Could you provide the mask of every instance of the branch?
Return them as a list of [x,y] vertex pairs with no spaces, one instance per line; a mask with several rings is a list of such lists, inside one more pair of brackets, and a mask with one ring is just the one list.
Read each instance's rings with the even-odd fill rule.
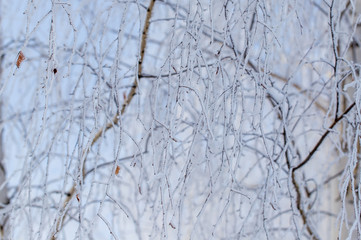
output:
[[306,213],[303,208],[301,204],[301,196],[302,198],[300,187],[296,180],[295,172],[293,171],[291,172],[292,176],[292,184],[294,185],[296,192],[296,206],[298,210],[300,213],[302,220],[306,227],[307,232],[310,234],[312,240],[319,240],[318,236],[316,234],[311,227],[311,226],[307,218]]
[[344,118],[343,117],[349,113],[356,104],[354,102],[347,108],[343,114],[336,118],[332,124],[331,124],[327,130],[322,136],[314,147],[305,159],[297,166],[292,169],[293,173],[294,172],[302,167],[307,163],[308,163],[320,146],[323,142],[324,140],[331,131],[340,120]]
[[[284,151],[287,166],[289,170],[291,170],[291,177],[292,183],[296,192],[296,206],[301,216],[303,223],[305,226],[307,231],[310,235],[312,240],[319,240],[319,238],[316,233],[311,226],[308,219],[305,211],[301,203],[303,202],[301,198],[302,198],[301,189],[296,179],[295,172],[293,171],[291,169],[291,163],[288,152],[289,152],[288,147],[287,148],[285,152]],[[285,148],[287,146],[287,142],[289,138],[287,134],[287,130],[286,127],[283,127],[283,134],[284,144]],[[282,108],[279,108],[281,112],[282,112]]]
[[[303,93],[303,88],[298,84],[294,82],[289,82],[289,78],[281,76],[281,75],[271,72],[267,72],[270,76],[281,81],[285,83],[289,83],[295,88],[301,92],[305,96],[309,99],[311,99],[311,96],[306,93]],[[224,42],[223,40],[213,36],[213,39],[212,40],[226,46],[234,51],[236,55],[242,55],[242,52],[236,49],[229,44]],[[251,60],[248,60],[245,64],[253,69],[255,72],[260,73],[260,71],[265,74],[265,70],[262,68],[259,69]],[[322,104],[317,101],[315,101],[315,106],[319,109],[323,111],[325,113],[327,112],[327,108],[325,108]],[[210,34],[204,30],[203,34],[208,37],[210,37],[213,35]],[[243,67],[242,63],[241,66]]]
[[[115,125],[117,125],[119,120],[120,116],[124,114],[126,109],[131,102],[135,94],[138,87],[138,80],[141,75],[143,66],[144,56],[145,51],[147,42],[147,37],[149,29],[150,24],[150,20],[154,6],[156,0],[151,0],[148,8],[144,26],[142,33],[140,51],[140,57],[138,63],[138,73],[136,76],[131,89],[127,96],[123,105],[122,106],[121,110],[116,113],[111,122],[107,123],[105,127],[100,129],[95,135],[91,142],[90,147],[83,151],[84,161],[84,165],[87,158],[87,156],[91,148],[99,139],[104,133],[110,129]],[[63,209],[64,213],[57,219],[56,224],[56,228],[51,238],[52,240],[56,240],[56,234],[60,231],[64,221],[67,210],[66,211],[67,206],[70,201],[74,196],[76,192],[77,183],[74,183],[71,189],[67,192],[67,196],[63,204]],[[83,179],[86,174],[83,167]]]

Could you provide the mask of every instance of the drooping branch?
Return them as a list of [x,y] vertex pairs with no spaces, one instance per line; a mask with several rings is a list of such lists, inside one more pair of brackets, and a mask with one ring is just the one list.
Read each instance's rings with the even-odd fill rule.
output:
[[[150,23],[150,21],[156,0],[151,0],[149,6],[147,10],[144,27],[142,32],[141,41],[140,51],[140,55],[138,63],[138,73],[135,77],[132,87],[125,100],[120,111],[118,110],[111,122],[107,123],[105,127],[98,130],[98,131],[94,136],[92,140],[89,148],[83,151],[82,156],[85,164],[86,159],[91,147],[96,143],[105,132],[117,125],[119,121],[119,117],[124,114],[126,109],[130,104],[132,100],[136,93],[138,86],[139,82],[139,78],[142,73],[145,51],[147,43],[147,39]],[[70,201],[75,196],[76,192],[77,183],[74,183],[71,189],[67,192],[67,196],[63,204],[62,213],[56,222],[56,228],[51,238],[52,240],[56,240],[56,235],[61,229],[67,212],[67,208]],[[83,179],[85,175],[85,168],[83,168]]]

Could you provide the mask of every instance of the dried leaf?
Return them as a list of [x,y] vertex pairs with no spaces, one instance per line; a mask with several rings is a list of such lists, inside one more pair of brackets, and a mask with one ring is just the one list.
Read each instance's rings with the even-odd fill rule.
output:
[[118,175],[120,170],[120,168],[121,167],[117,166],[115,171],[115,175]]
[[78,202],[80,202],[79,195],[78,193],[76,196]]
[[19,51],[16,63],[17,68],[19,68],[21,64],[25,59],[25,57],[23,53],[21,52],[23,51]]

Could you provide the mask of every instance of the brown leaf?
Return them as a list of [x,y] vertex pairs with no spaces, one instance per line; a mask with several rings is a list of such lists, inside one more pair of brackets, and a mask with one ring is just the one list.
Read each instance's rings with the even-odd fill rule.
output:
[[78,193],[76,196],[78,202],[80,202],[79,195]]
[[19,68],[21,64],[25,59],[25,57],[23,53],[21,52],[23,51],[19,51],[16,63],[17,68]]
[[120,170],[120,168],[121,167],[117,166],[115,171],[115,175],[118,175]]

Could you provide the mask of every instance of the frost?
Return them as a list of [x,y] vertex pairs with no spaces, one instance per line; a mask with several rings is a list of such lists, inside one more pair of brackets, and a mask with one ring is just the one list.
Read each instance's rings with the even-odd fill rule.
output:
[[361,0],[267,1],[162,0],[118,1],[85,0],[81,1],[13,1],[0,2],[0,111],[0,225],[2,239],[345,239],[359,239],[361,230],[360,213],[360,122]]

